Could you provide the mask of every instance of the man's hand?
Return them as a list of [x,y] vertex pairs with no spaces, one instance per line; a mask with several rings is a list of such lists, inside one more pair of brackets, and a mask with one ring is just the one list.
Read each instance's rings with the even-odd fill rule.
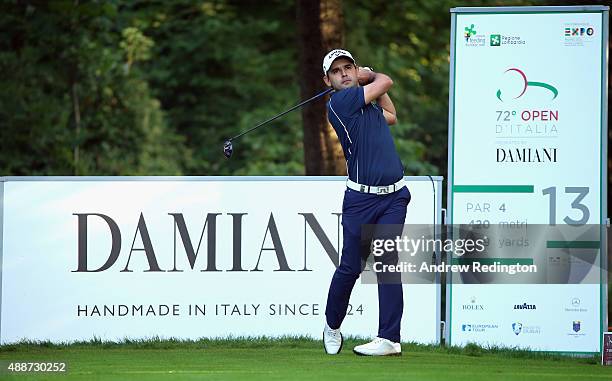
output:
[[359,85],[363,86],[367,85],[373,81],[375,77],[375,75],[373,71],[368,67],[359,67],[358,72],[358,79]]
[[392,87],[393,83],[391,78],[385,74],[381,73],[377,73],[364,71],[365,73],[369,73],[371,76],[371,82],[363,86],[364,90],[365,105],[375,100],[380,97],[384,94]]
[[360,67],[358,71],[358,80],[360,85],[364,87],[364,91],[365,105],[375,100],[381,108],[384,117],[388,125],[392,125],[397,123],[396,110],[387,92],[393,84],[393,82],[391,78],[385,74],[372,72],[371,68],[365,67]]

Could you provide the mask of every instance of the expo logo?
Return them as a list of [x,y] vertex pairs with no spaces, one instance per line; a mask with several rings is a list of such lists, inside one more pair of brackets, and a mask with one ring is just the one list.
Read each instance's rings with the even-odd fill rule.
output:
[[564,31],[565,33],[565,37],[581,37],[586,35],[587,36],[593,36],[594,34],[594,28],[592,27],[585,28],[583,27],[566,27]]
[[[553,86],[547,83],[532,81],[528,81],[525,73],[521,70],[517,68],[509,68],[503,73],[517,73],[511,76],[504,75],[504,87],[508,88],[508,92],[516,94],[512,99],[518,99],[524,95],[529,87],[539,87],[547,90],[551,93],[553,101],[558,95],[558,90]],[[504,102],[503,98],[507,99],[505,94],[502,98],[502,92],[501,88],[497,90],[496,95],[499,101]]]
[[584,43],[590,43],[596,40],[596,32],[595,27],[586,23],[569,23],[564,25],[563,32],[564,30],[564,46],[585,46]]

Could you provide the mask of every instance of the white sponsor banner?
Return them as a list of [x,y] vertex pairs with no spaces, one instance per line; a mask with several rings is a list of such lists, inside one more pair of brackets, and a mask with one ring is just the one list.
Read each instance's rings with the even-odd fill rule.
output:
[[[309,335],[317,338],[321,336],[328,288],[342,247],[340,216],[345,185],[343,178],[291,178],[88,178],[30,179],[6,178],[3,184],[2,295],[0,329],[1,343],[10,343],[22,339],[59,341],[89,339],[94,336],[109,340],[155,336],[185,338],[268,335]],[[402,340],[432,343],[439,341],[440,285],[404,285],[405,308],[402,330]],[[349,313],[342,327],[344,335],[376,336],[378,320],[377,286],[358,282],[353,291]],[[408,208],[406,223],[433,223],[440,215],[440,178],[407,177],[412,200]]]
[[451,320],[454,345],[464,345],[470,342],[494,346],[517,347],[523,348],[528,347],[532,350],[574,352],[580,349],[585,352],[595,351],[600,332],[599,299],[593,296],[593,284],[565,285],[522,285],[490,284],[485,286],[474,284],[453,285],[453,315]]
[[[602,162],[605,157],[605,113],[601,106],[606,103],[604,88],[607,66],[602,51],[607,48],[607,11],[602,7],[515,7],[474,9],[460,8],[453,10],[453,49],[449,154],[449,215],[453,224],[501,225],[515,227],[537,224],[600,224],[604,221],[605,177]],[[450,276],[448,289],[449,341],[452,345],[463,345],[469,342],[525,347],[537,350],[582,352],[599,352],[602,328],[605,324],[605,288],[598,284],[514,285],[476,285],[454,284]],[[563,245],[576,242],[541,241],[541,258],[534,258],[535,262],[546,263],[566,250]],[[463,309],[471,298],[488,305],[486,312]],[[588,307],[574,312],[565,309],[568,300],[575,298]],[[534,310],[512,309],[521,302],[538,306]],[[480,330],[472,329],[477,324],[486,324]],[[597,265],[598,279],[605,282]]]

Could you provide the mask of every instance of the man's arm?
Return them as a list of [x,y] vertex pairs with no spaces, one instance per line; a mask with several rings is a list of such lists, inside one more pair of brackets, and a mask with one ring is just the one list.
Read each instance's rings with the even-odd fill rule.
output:
[[394,106],[387,92],[393,84],[392,78],[384,74],[374,72],[368,68],[359,68],[358,77],[360,84],[362,84],[364,88],[365,105],[376,99],[377,103],[383,110],[383,115],[388,125],[392,125],[397,122],[396,111]]
[[397,123],[397,119],[396,112],[394,105],[391,99],[387,93],[385,93],[376,100],[377,104],[380,106],[383,111],[383,115],[388,125],[393,125]]
[[368,69],[360,68],[358,77],[360,82],[364,84],[364,91],[365,105],[375,100],[383,95],[390,89],[393,84],[392,79],[388,76],[382,73],[376,73]]

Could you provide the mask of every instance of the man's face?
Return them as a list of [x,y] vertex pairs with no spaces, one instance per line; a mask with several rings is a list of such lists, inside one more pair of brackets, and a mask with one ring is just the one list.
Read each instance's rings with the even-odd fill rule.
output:
[[353,62],[347,58],[342,57],[335,60],[331,65],[330,69],[324,77],[324,80],[327,85],[332,87],[336,90],[340,90],[356,86],[358,86],[357,72],[357,68]]

